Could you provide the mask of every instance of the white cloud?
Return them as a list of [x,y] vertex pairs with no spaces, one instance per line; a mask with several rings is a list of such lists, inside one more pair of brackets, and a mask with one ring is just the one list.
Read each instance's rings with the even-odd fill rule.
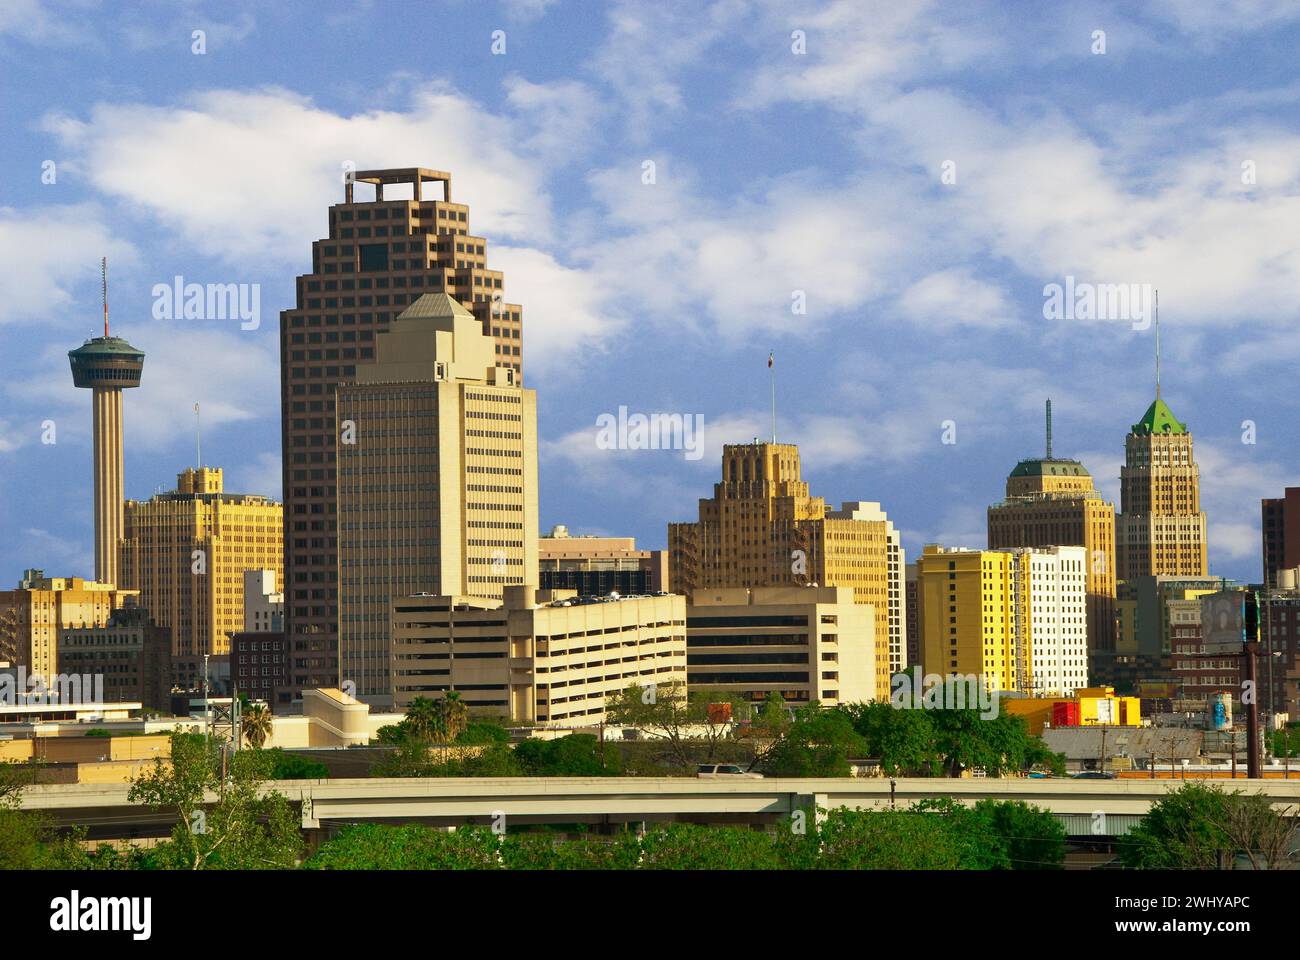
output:
[[[309,258],[309,242],[325,235],[325,207],[342,200],[344,163],[354,163],[356,169],[426,166],[453,172],[453,199],[470,204],[472,232],[498,240],[521,238],[536,243],[550,234],[550,209],[538,167],[512,149],[519,132],[511,122],[486,112],[444,85],[430,84],[413,93],[407,111],[374,111],[344,117],[315,106],[308,99],[283,90],[203,92],[176,108],[137,104],[97,104],[85,121],[68,116],[48,116],[43,125],[74,155],[79,170],[96,189],[175,229],[196,252],[229,260],[300,265]],[[357,185],[359,197],[371,187]]]
[[93,330],[98,323],[99,305],[98,290],[91,305],[76,302],[73,291],[99,279],[100,257],[108,256],[111,271],[120,266],[133,267],[137,261],[136,251],[128,242],[115,238],[104,221],[104,213],[96,204],[51,205],[34,211],[0,207],[0,324],[35,320],[49,326],[66,327],[77,325]]
[[[282,462],[279,450],[272,452],[258,452],[251,461],[246,460],[227,471],[225,478],[225,489],[229,491],[267,496],[277,500],[282,500]],[[241,451],[246,456],[250,451]]]
[[900,298],[900,307],[903,313],[915,322],[927,327],[945,329],[964,326],[989,328],[1007,326],[1012,322],[1014,309],[1000,288],[976,277],[969,267],[955,267],[929,274],[910,286]]

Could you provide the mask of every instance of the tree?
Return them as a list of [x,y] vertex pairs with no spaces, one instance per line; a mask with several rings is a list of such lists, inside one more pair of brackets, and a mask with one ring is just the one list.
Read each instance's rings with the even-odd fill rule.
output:
[[1226,809],[1229,796],[1216,786],[1207,787],[1191,782],[1155,801],[1141,822],[1119,841],[1118,849],[1124,866],[1134,869],[1210,870],[1229,867],[1233,858],[1233,844],[1224,828],[1228,818]]
[[329,775],[329,768],[323,763],[285,752],[282,748],[274,748],[266,751],[271,758],[271,766],[268,778],[274,780],[327,779]]
[[240,720],[242,737],[254,748],[261,749],[271,734],[273,727],[272,713],[265,703],[258,703],[249,705],[241,715]]
[[406,715],[399,725],[404,728],[404,733],[412,738],[425,743],[433,742],[441,737],[442,711],[434,701],[424,697],[416,697],[407,707]]
[[238,751],[230,758],[227,775],[223,776],[221,747],[196,734],[172,733],[170,760],[155,759],[151,767],[133,781],[128,796],[132,801],[175,813],[177,820],[169,840],[156,851],[161,866],[189,869],[225,869],[286,868],[295,866],[302,844],[299,825],[287,800],[277,792],[263,793],[262,788],[272,765],[272,758],[260,750]]
[[767,756],[763,767],[768,774],[784,777],[848,777],[851,773],[849,758],[866,756],[866,741],[856,732],[848,715],[836,710],[823,711],[815,702],[799,709],[791,725]]
[[1296,852],[1297,827],[1300,822],[1296,818],[1294,808],[1288,808],[1282,815],[1275,811],[1270,800],[1262,794],[1230,794],[1218,824],[1233,849],[1245,855],[1254,870],[1274,870],[1291,868],[1300,859]]
[[712,711],[711,704],[728,704],[732,717],[748,709],[747,702],[730,693],[711,690],[688,691],[684,683],[674,682],[643,687],[635,684],[608,699],[606,714],[611,722],[639,729],[661,745],[665,761],[679,770],[688,770],[696,763],[715,762],[722,743],[731,737],[733,721],[724,715],[726,711]]
[[846,870],[916,869],[937,870],[954,870],[963,867],[966,850],[958,829],[952,820],[938,813],[914,811],[869,811],[838,808],[827,812],[819,830],[821,849],[817,863],[819,869]]
[[456,870],[500,868],[499,838],[489,829],[472,826],[445,832],[417,824],[394,826],[365,824],[345,827],[338,835],[325,843],[304,865],[308,869],[335,870]]
[[606,776],[619,775],[622,771],[621,755],[613,743],[602,745],[596,736],[589,734],[572,734],[552,740],[530,739],[521,742],[514,748],[514,755],[526,775],[555,777],[566,776]]
[[928,711],[896,708],[889,702],[875,702],[868,704],[850,704],[840,708],[850,719],[855,729],[866,741],[866,755],[880,759],[882,772],[889,776],[912,775],[932,776],[939,772],[941,761],[937,751],[934,728]]
[[455,741],[466,729],[468,725],[468,707],[457,691],[447,691],[438,703],[441,720],[441,733],[447,743]]
[[641,840],[642,855],[638,869],[691,870],[764,870],[781,869],[782,863],[772,835],[739,827],[713,827],[682,823],[673,823],[651,829]]
[[1049,811],[1018,801],[1001,801],[986,799],[976,803],[971,813],[972,831],[977,842],[997,848],[1003,869],[1020,870],[1060,869],[1064,863],[1066,832],[1057,817]]

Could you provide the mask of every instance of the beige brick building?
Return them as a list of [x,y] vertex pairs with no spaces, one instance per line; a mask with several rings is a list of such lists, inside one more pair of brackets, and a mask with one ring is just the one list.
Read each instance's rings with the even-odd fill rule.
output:
[[230,653],[229,637],[244,628],[244,572],[250,570],[272,570],[278,582],[283,570],[283,505],[265,496],[224,492],[221,468],[201,467],[180,472],[175,491],[157,495],[146,501],[126,501],[124,515],[125,533],[121,553],[122,585],[140,591],[140,602],[159,626],[171,628],[173,677],[180,686],[189,686],[201,676],[203,655],[225,656]]
[[801,479],[799,455],[796,445],[759,442],[724,446],[722,482],[714,485],[714,498],[699,500],[699,521],[668,525],[669,580],[674,590],[692,597],[700,590],[730,587],[803,586],[810,585],[852,587],[856,602],[872,605],[875,619],[873,664],[876,676],[876,697],[888,700],[892,662],[904,666],[905,608],[902,573],[906,562],[896,532],[877,504],[845,503],[841,511],[828,511],[824,499],[811,496],[808,484]]
[[137,596],[136,591],[117,588],[113,585],[76,578],[45,577],[42,570],[28,570],[16,590],[0,591],[0,661],[7,661],[13,666],[25,666],[28,673],[50,678],[58,673],[58,639],[61,630],[72,628],[91,628],[105,625],[115,609],[123,606],[126,598]]
[[396,599],[393,609],[393,668],[397,707],[404,708],[417,697],[436,699],[449,690],[457,691],[473,712],[548,725],[589,726],[604,722],[607,699],[629,687],[687,683],[686,606],[682,596],[633,597],[575,604],[573,591],[538,591],[529,586],[507,587],[502,600],[456,596],[414,596]]
[[696,589],[686,610],[688,685],[691,690],[722,690],[754,702],[762,702],[772,693],[779,693],[788,704],[799,705],[815,700],[826,706],[871,701],[877,693],[875,610],[869,605],[855,602],[853,589],[846,587],[763,587]]
[[340,683],[353,682],[359,699],[382,707],[393,704],[390,610],[394,599],[414,593],[499,598],[506,586],[537,583],[538,480],[535,391],[520,388],[514,368],[497,365],[493,341],[466,307],[444,293],[423,295],[377,337],[375,361],[358,365],[354,382],[338,386],[336,406],[342,435],[338,450],[338,515]]

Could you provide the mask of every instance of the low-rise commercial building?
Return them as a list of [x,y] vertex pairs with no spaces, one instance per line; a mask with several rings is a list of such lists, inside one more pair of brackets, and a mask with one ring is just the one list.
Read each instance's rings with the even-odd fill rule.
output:
[[695,690],[719,690],[759,703],[775,692],[790,704],[805,704],[814,700],[828,706],[876,699],[875,611],[870,604],[855,603],[853,588],[844,587],[697,588],[687,609],[687,652],[688,688]]
[[396,707],[404,708],[417,697],[436,699],[448,691],[456,691],[472,712],[543,724],[594,725],[604,722],[607,699],[631,686],[686,684],[686,608],[683,596],[636,596],[581,603],[573,591],[540,591],[530,586],[505,587],[503,600],[463,596],[415,595],[394,600],[392,615],[393,672]]

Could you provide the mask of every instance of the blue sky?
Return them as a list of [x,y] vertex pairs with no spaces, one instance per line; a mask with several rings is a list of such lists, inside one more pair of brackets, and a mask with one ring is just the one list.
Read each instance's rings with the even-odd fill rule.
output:
[[[881,500],[914,554],[924,542],[983,546],[985,513],[1017,459],[1041,452],[1043,399],[1054,399],[1056,455],[1078,456],[1114,500],[1126,431],[1153,399],[1153,332],[1123,320],[1045,320],[1043,288],[1050,283],[1143,284],[1160,289],[1165,398],[1195,436],[1215,574],[1259,577],[1259,499],[1300,481],[1295,368],[1300,358],[1300,96],[1300,2],[1015,4],[737,0],[686,3],[502,2],[239,3],[5,0],[0,26],[0,584],[33,565],[53,575],[91,575],[89,395],[72,387],[65,353],[98,331],[98,257],[109,256],[112,327],[147,353],[143,387],[126,395],[127,496],[167,489],[194,457],[193,402],[204,407],[203,460],[226,468],[228,488],[280,496],[277,322],[341,192],[341,164],[446,168],[524,320],[525,381],[539,392],[542,522],[664,545],[667,521],[690,519],[718,476],[720,445],[770,433],[766,357],[776,351],[780,440],[800,443],[805,477],[826,500]],[[262,322],[153,319],[151,288],[180,274],[190,282],[260,284]],[[707,451],[605,450],[596,445],[597,417],[619,409],[703,415]],[[41,443],[44,421],[55,421],[56,443]]]

